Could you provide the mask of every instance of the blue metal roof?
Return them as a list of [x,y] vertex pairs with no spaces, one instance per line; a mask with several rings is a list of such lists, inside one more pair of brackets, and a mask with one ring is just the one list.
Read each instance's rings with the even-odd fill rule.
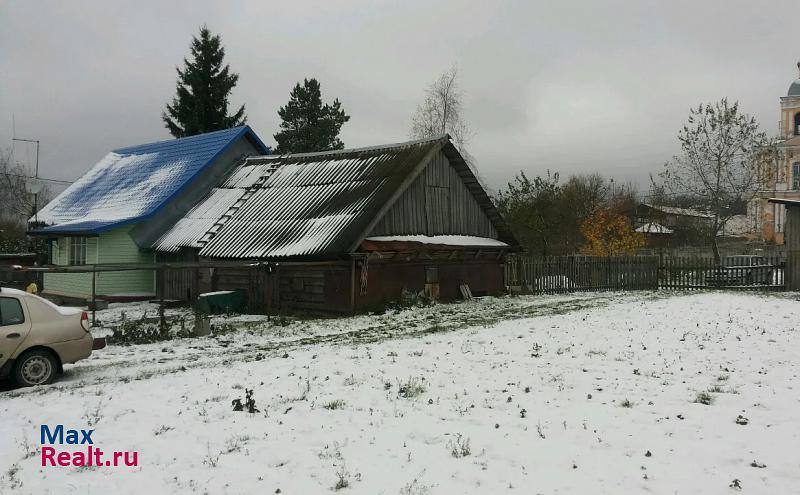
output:
[[249,137],[262,154],[270,151],[248,125],[184,138],[116,149],[107,155],[83,176],[60,194],[37,214],[38,220],[49,225],[31,231],[32,234],[95,234],[124,225],[138,222],[155,214],[188,186],[195,177],[213,162],[230,146],[245,136]]

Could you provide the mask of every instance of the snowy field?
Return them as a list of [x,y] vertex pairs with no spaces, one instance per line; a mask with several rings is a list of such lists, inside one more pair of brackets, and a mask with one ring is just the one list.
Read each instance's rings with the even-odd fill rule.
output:
[[[707,292],[681,296],[662,293],[590,294],[490,299],[376,316],[290,322],[282,326],[253,317],[215,320],[237,327],[226,335],[123,347],[111,346],[72,367],[52,386],[0,392],[0,493],[65,494],[151,493],[268,494],[356,493],[361,494],[625,493],[690,494],[741,493],[796,494],[800,485],[800,391],[797,387],[800,353],[798,295]],[[41,467],[39,430],[41,424],[94,429],[93,442],[101,450],[137,451],[139,467]],[[97,315],[105,325],[146,311],[156,316],[152,306],[116,306]],[[257,412],[233,411],[232,400],[245,401],[246,389],[252,389]],[[85,446],[64,446],[65,450],[85,450]]]

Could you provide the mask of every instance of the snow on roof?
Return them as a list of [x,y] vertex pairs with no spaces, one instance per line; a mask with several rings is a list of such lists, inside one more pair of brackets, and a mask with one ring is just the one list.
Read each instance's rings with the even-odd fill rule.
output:
[[800,200],[781,198],[770,198],[769,197],[768,202],[778,204],[782,204],[788,206],[800,206]]
[[177,252],[181,247],[201,248],[215,231],[215,224],[221,227],[223,220],[235,205],[244,201],[248,190],[255,187],[271,174],[273,164],[246,162],[236,167],[229,177],[219,186],[214,188],[182,218],[159,238],[151,247],[162,252]]
[[214,188],[207,196],[166,232],[151,246],[161,252],[176,252],[182,247],[201,247],[199,241],[213,226],[224,213],[241,197],[244,191],[239,189]]
[[447,245],[452,246],[487,247],[507,247],[508,244],[496,239],[472,236],[454,235],[439,235],[435,236],[419,235],[399,235],[395,236],[375,236],[364,238],[368,241],[383,242],[415,242],[425,244]]
[[641,227],[635,229],[635,231],[639,233],[660,234],[672,234],[673,230],[654,222],[653,222],[642,225]]
[[734,215],[727,219],[723,228],[721,235],[724,236],[740,236],[752,232],[752,220],[746,215]]
[[31,231],[36,234],[57,233],[96,233],[146,218],[155,213],[168,203],[227,148],[243,136],[247,136],[265,153],[266,148],[248,125],[189,137],[117,149],[107,155],[84,175],[38,212],[37,219],[49,226]]
[[644,206],[660,211],[667,214],[705,218],[713,218],[713,216],[708,213],[697,210],[686,208],[675,207],[658,205],[648,204],[645,203]]

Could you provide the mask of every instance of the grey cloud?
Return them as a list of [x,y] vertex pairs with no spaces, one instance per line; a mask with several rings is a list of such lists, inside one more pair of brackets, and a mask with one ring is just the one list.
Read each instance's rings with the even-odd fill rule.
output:
[[290,88],[304,77],[318,77],[326,97],[339,97],[352,119],[341,136],[349,147],[405,140],[411,115],[428,83],[454,62],[459,65],[467,115],[475,135],[469,147],[485,180],[496,188],[522,169],[539,174],[548,169],[569,173],[599,172],[646,186],[647,176],[677,151],[675,135],[692,105],[726,96],[737,100],[771,132],[777,131],[778,99],[796,76],[795,63],[800,56],[795,34],[800,5],[795,1],[746,2],[740,1],[527,1],[412,1],[396,2],[352,1],[332,2],[107,2],[4,2],[0,8],[0,147],[10,146],[12,112],[16,119],[16,135],[42,140],[41,175],[73,180],[112,148],[170,137],[160,121],[161,109],[174,93],[175,68],[187,53],[189,40],[203,22],[223,36],[230,65],[241,76],[232,103],[246,103],[251,126],[269,143],[278,126],[277,108],[286,102]]

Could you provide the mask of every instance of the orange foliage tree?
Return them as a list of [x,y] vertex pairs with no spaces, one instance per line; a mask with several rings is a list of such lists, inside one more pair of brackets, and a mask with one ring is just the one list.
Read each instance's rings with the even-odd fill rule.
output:
[[585,237],[587,244],[583,247],[582,252],[589,255],[602,256],[628,255],[634,253],[636,249],[644,246],[644,239],[642,234],[635,232],[629,220],[626,216],[613,212],[606,208],[597,208],[592,213],[581,225],[581,233]]

